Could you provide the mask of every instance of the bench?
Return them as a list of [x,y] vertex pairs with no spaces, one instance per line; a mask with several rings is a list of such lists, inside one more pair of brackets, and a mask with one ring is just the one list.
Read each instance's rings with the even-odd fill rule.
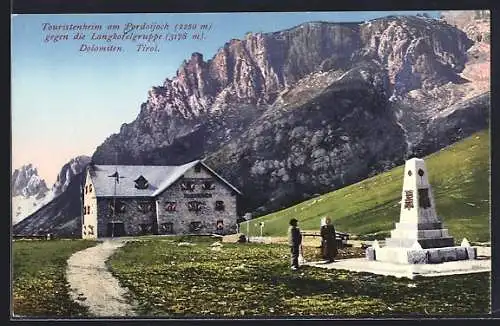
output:
[[[342,248],[347,247],[347,243],[349,239],[349,235],[348,233],[336,231],[336,236],[337,246],[338,248]],[[320,232],[316,231],[302,231],[301,233],[303,237],[316,237],[321,238],[321,236]]]

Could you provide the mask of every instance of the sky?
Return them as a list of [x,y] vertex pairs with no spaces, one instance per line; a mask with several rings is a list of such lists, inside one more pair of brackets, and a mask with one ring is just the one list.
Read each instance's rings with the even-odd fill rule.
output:
[[[243,39],[247,32],[271,32],[289,28],[308,21],[359,22],[390,15],[416,15],[414,11],[372,12],[323,12],[267,13],[127,14],[103,14],[11,15],[11,74],[12,170],[30,162],[37,168],[40,176],[51,186],[62,166],[72,158],[81,155],[91,156],[97,147],[110,135],[119,132],[121,124],[132,122],[138,115],[141,103],[146,102],[148,90],[154,86],[161,85],[166,78],[173,78],[182,61],[189,58],[193,52],[203,53],[205,61],[209,59],[228,41],[233,38]],[[123,34],[122,27],[128,24],[168,24],[168,30],[158,34],[175,34],[175,24],[207,24],[211,26],[210,30],[205,32],[203,41],[189,38],[183,40],[148,42],[152,45],[158,45],[158,52],[137,52],[137,44],[142,41],[120,40],[110,42],[90,40],[92,31],[85,32],[86,40],[73,40],[74,31],[52,30],[48,26],[85,24],[104,26],[98,34],[114,34],[106,29],[108,25],[120,25],[117,34]],[[90,52],[80,51],[82,44],[113,45],[122,47],[123,52]],[[68,40],[59,40],[54,36],[68,34]],[[428,11],[432,17],[438,17],[440,12]],[[134,29],[131,33],[141,34],[150,33]]]

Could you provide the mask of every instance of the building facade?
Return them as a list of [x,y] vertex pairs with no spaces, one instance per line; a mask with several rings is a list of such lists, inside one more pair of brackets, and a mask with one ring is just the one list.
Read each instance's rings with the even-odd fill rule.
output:
[[91,165],[87,168],[85,184],[82,189],[82,238],[87,239],[154,234],[229,234],[237,232],[237,197],[242,193],[201,161],[195,161],[179,166],[135,166]]

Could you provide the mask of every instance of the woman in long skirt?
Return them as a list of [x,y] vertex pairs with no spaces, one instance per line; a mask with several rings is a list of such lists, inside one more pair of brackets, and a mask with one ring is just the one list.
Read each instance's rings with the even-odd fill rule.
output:
[[335,229],[331,222],[331,218],[326,216],[325,221],[325,225],[322,225],[320,231],[322,239],[322,251],[323,257],[327,263],[333,262],[337,254],[337,250],[336,235]]

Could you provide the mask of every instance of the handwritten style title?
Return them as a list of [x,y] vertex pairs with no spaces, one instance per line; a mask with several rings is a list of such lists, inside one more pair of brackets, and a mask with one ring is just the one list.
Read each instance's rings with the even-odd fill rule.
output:
[[160,46],[163,42],[189,40],[205,40],[212,29],[212,24],[208,23],[203,24],[195,23],[177,24],[171,25],[167,23],[147,23],[135,24],[133,23],[104,25],[100,24],[52,24],[48,22],[42,24],[43,40],[44,43],[55,43],[71,40],[80,42],[79,47],[79,52],[125,52],[127,44],[133,44],[135,51],[140,52],[160,52]]

